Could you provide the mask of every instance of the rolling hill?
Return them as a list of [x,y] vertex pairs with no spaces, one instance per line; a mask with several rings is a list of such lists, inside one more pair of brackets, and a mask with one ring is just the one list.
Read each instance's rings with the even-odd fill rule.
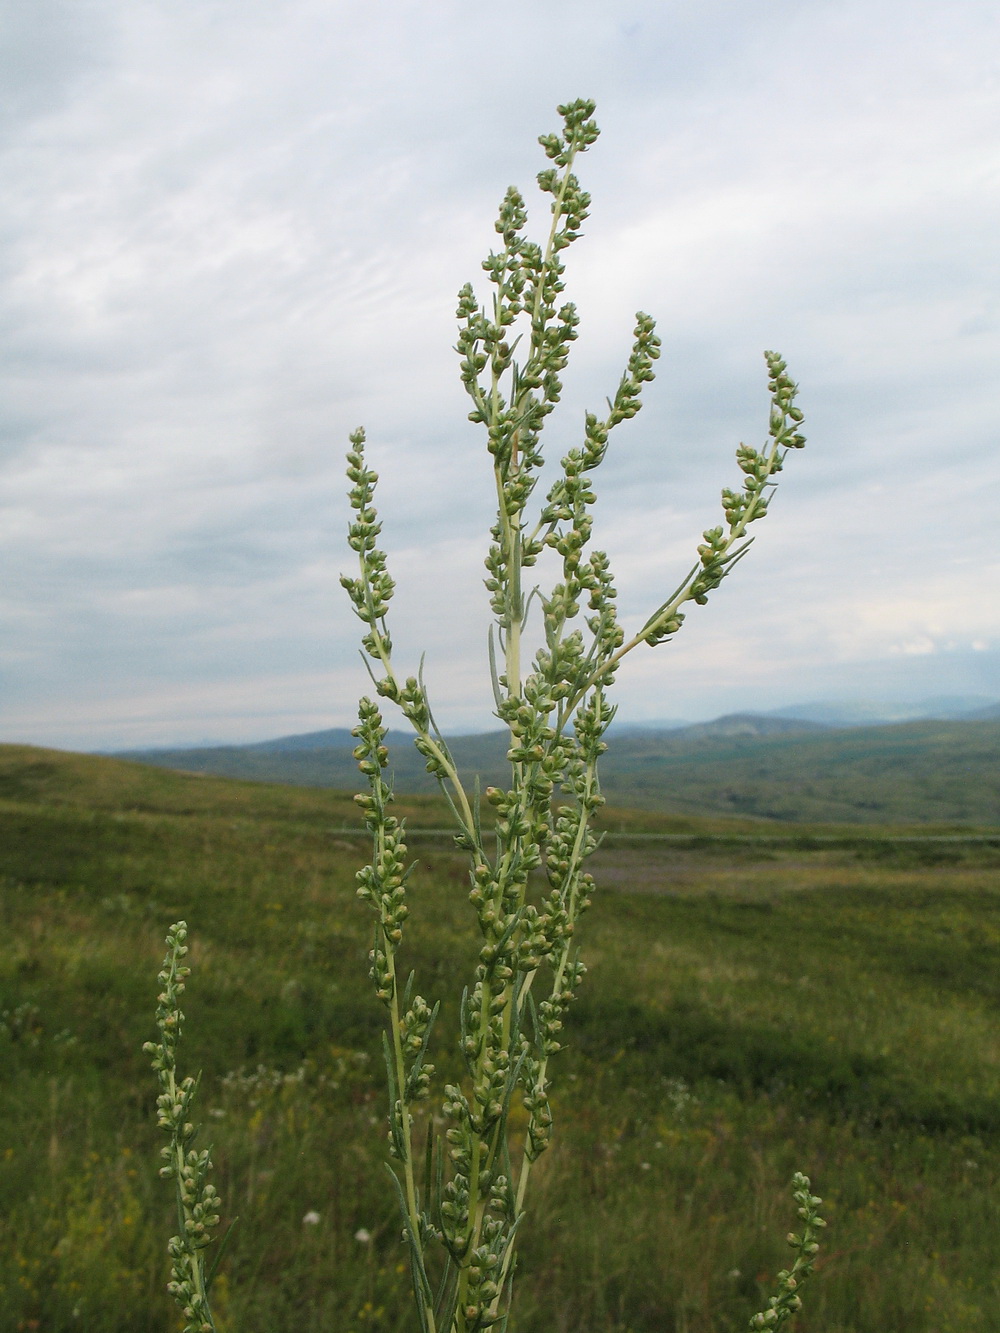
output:
[[[737,714],[709,723],[663,731],[623,731],[614,736],[602,766],[602,787],[613,804],[674,813],[704,812],[792,822],[957,822],[1000,825],[1000,719],[919,721],[869,727],[831,728],[820,723],[752,714]],[[336,729],[244,746],[130,752],[119,756],[165,768],[305,786],[353,789],[359,784],[349,730]],[[484,785],[505,781],[505,733],[448,738],[460,770],[470,777],[478,773]],[[399,792],[431,794],[436,788],[404,733],[389,734],[395,787]]]

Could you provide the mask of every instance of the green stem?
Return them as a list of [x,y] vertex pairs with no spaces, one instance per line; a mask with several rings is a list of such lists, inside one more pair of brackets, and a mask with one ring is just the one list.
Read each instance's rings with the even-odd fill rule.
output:
[[[215,1325],[209,1307],[201,1250],[193,1244],[186,1225],[189,1218],[189,1211],[183,1197],[183,1171],[185,1164],[185,1153],[181,1129],[174,1128],[171,1141],[176,1197],[178,1213],[179,1239],[188,1255],[190,1274],[196,1294],[200,1301],[199,1320],[203,1323],[207,1321],[214,1333]],[[178,1094],[174,1066],[166,1070],[166,1088],[172,1103],[176,1104]]]
[[[405,1195],[410,1225],[411,1241],[420,1256],[421,1267],[425,1268],[420,1238],[419,1213],[412,1158],[412,1122],[405,1096],[406,1072],[401,1033],[401,1020],[398,997],[398,981],[395,964],[395,945],[389,938],[384,924],[380,921],[380,927],[390,980],[389,1010],[397,1090],[399,1095]],[[382,863],[385,856],[385,808],[381,798],[376,794],[377,825],[375,835],[374,866]],[[422,1299],[429,1333],[436,1333],[433,1307],[423,1294]],[[390,1115],[395,1116],[395,1107],[390,1107]],[[379,788],[373,783],[373,791],[378,792]]]
[[[402,1136],[404,1150],[403,1163],[405,1190],[412,1242],[420,1255],[422,1267],[426,1267],[420,1240],[420,1223],[412,1156],[412,1121],[404,1094],[406,1074],[401,1038],[397,980],[394,955],[383,932],[392,984],[390,1011],[393,1039],[393,1052],[396,1069],[396,1080],[399,1093]],[[423,1302],[427,1321],[428,1333],[436,1333],[433,1305],[424,1298]]]
[[[420,737],[432,750],[434,759],[441,765],[460,808],[464,832],[478,846],[475,821],[466,793],[450,756],[430,732],[413,724],[411,719],[411,724]],[[392,665],[391,656],[386,647],[383,633],[379,628],[373,610],[368,621],[378,652],[379,659],[387,676],[398,693],[401,689],[400,683]],[[362,582],[366,591],[371,608],[372,596],[363,554],[359,558]]]

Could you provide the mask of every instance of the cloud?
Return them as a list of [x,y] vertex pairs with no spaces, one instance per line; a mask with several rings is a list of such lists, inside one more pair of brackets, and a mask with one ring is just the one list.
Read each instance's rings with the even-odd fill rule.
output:
[[357,629],[335,580],[345,562],[342,451],[348,430],[367,424],[398,595],[396,640],[414,666],[423,650],[443,723],[454,728],[489,724],[481,573],[492,492],[482,442],[467,421],[453,353],[455,293],[492,243],[495,205],[512,179],[529,186],[556,100],[593,92],[605,134],[580,166],[594,209],[569,268],[583,329],[550,446],[553,457],[575,441],[582,415],[617,383],[637,307],[657,314],[666,352],[642,416],[622,429],[599,481],[598,536],[618,562],[624,615],[636,620],[684,571],[703,528],[714,523],[737,441],[761,438],[767,413],[762,349],[780,347],[801,383],[811,445],[792,460],[752,556],[661,658],[648,653],[622,676],[623,707],[638,717],[722,710],[743,690],[815,694],[835,670],[879,673],[905,689],[904,667],[950,680],[973,643],[996,644],[997,570],[988,497],[997,485],[995,378],[1000,322],[987,282],[997,227],[997,12],[982,4],[745,3],[511,4],[504,11],[394,0],[370,10],[318,1],[144,0],[12,5],[13,73],[0,119],[0,559],[3,563],[0,725],[12,737],[100,745],[126,728],[130,744],[347,722],[365,678],[356,663]]

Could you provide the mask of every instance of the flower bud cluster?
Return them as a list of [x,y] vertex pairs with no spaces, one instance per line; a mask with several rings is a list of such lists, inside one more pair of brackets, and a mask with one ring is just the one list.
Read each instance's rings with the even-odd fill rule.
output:
[[167,1243],[172,1268],[168,1290],[178,1303],[186,1320],[184,1333],[215,1333],[208,1299],[208,1284],[205,1278],[203,1252],[213,1239],[212,1230],[219,1225],[221,1200],[208,1178],[212,1165],[210,1148],[199,1151],[192,1146],[198,1132],[190,1116],[199,1080],[189,1077],[176,1081],[176,1055],[184,1017],[178,1003],[191,969],[179,961],[187,954],[185,921],[172,924],[167,935],[167,952],[158,979],[161,986],[156,1016],[161,1040],[144,1043],[143,1050],[153,1057],[151,1063],[158,1076],[157,1124],[169,1134],[171,1143],[160,1151],[165,1164],[159,1171],[161,1178],[174,1180],[182,1232]]
[[400,1021],[401,1042],[404,1055],[412,1061],[405,1082],[403,1099],[408,1103],[425,1099],[429,1094],[429,1084],[434,1071],[434,1065],[426,1062],[426,1051],[439,1006],[430,1007],[422,996],[417,995]]
[[563,475],[551,487],[541,518],[544,524],[554,525],[560,521],[573,524],[569,532],[550,532],[546,541],[570,561],[570,570],[579,566],[579,552],[589,539],[591,524],[587,509],[596,500],[590,484],[582,475],[599,466],[605,458],[610,431],[622,421],[634,417],[641,408],[641,393],[643,384],[654,379],[653,362],[660,357],[660,340],[655,333],[655,321],[642,311],[636,315],[635,340],[626,370],[622,377],[613,402],[609,401],[609,415],[603,421],[589,411],[585,418],[585,436],[582,448],[571,450],[562,460]]
[[777,1329],[801,1309],[802,1303],[799,1293],[802,1283],[811,1275],[819,1246],[816,1236],[827,1225],[817,1211],[823,1199],[812,1194],[809,1178],[797,1172],[793,1178],[793,1198],[798,1205],[797,1213],[803,1224],[802,1234],[788,1233],[788,1244],[798,1253],[791,1270],[782,1270],[777,1277],[778,1293],[769,1298],[766,1310],[755,1314],[749,1322],[749,1330]]
[[[457,347],[463,383],[474,405],[469,419],[487,426],[488,449],[494,459],[500,502],[500,513],[486,561],[491,606],[507,634],[525,616],[519,571],[536,563],[544,542],[523,532],[520,519],[534,489],[542,457],[537,444],[544,421],[562,397],[562,375],[580,322],[573,302],[561,302],[564,268],[560,255],[579,235],[591,201],[571,169],[575,156],[595,141],[598,131],[591,118],[593,103],[579,102],[564,106],[564,135],[543,136],[542,144],[554,165],[539,174],[538,185],[552,197],[552,225],[545,250],[522,235],[527,218],[522,196],[512,187],[502,203],[495,228],[504,241],[503,253],[491,253],[482,265],[496,288],[491,316],[478,303],[469,284],[459,294],[458,317],[461,322]],[[530,322],[528,349],[523,365],[514,359],[512,327],[523,313]]]
[[779,448],[803,448],[806,442],[804,436],[796,430],[805,417],[802,411],[793,404],[798,392],[796,385],[787,374],[787,364],[776,352],[768,351],[765,355],[769,377],[769,389],[772,395],[772,407],[769,433]]
[[347,592],[356,614],[370,628],[363,640],[364,647],[372,658],[384,660],[391,651],[391,641],[385,628],[384,620],[395,586],[387,571],[385,554],[376,544],[381,527],[374,504],[374,494],[378,475],[367,467],[364,454],[365,434],[360,428],[350,436],[352,448],[347,457],[347,475],[352,484],[348,497],[356,518],[349,527],[348,538],[350,546],[358,553],[362,576],[357,579],[341,575],[340,582]]
[[[541,863],[541,854],[538,848],[548,835],[550,798],[560,780],[566,757],[566,745],[550,722],[557,703],[551,682],[536,671],[526,680],[522,697],[511,695],[501,699],[497,714],[509,725],[511,743],[507,753],[508,761],[515,766],[515,786],[507,793],[491,787],[487,792],[487,799],[496,812],[496,831],[502,850],[517,844],[516,860],[509,867],[515,876],[525,875]],[[500,690],[506,685],[506,678],[501,678]]]
[[444,1241],[453,1258],[460,1261],[469,1245],[468,1229],[470,1217],[470,1175],[472,1167],[473,1138],[469,1101],[457,1085],[446,1085],[442,1109],[446,1121],[450,1122],[445,1137],[452,1166],[452,1176],[444,1186],[439,1207]]
[[482,1110],[473,1114],[474,1121],[479,1128],[498,1119],[508,1091],[507,1082],[511,1059],[511,1052],[503,1019],[509,1003],[516,962],[516,945],[514,941],[521,915],[519,911],[511,916],[508,926],[497,943],[487,943],[481,948],[473,986],[464,993],[461,1014],[462,1029],[460,1047],[473,1081],[473,1097]]
[[494,614],[501,623],[507,623],[513,619],[508,604],[508,589],[511,583],[511,571],[512,565],[511,554],[503,540],[504,533],[501,524],[495,524],[491,530],[492,540],[485,562],[488,576],[484,581],[485,586],[490,595],[490,606]]
[[553,1117],[548,1092],[550,1084],[544,1075],[542,1061],[536,1059],[525,1061],[525,1093],[522,1103],[530,1115],[526,1139],[525,1156],[530,1163],[536,1161],[550,1144],[553,1125]]
[[168,1245],[168,1253],[171,1259],[171,1278],[167,1285],[167,1290],[180,1307],[185,1320],[184,1333],[214,1333],[215,1327],[207,1300],[198,1289],[198,1272],[195,1260],[179,1237],[172,1237]]
[[[640,396],[642,384],[655,378],[652,365],[661,355],[661,340],[655,332],[655,322],[652,317],[640,310],[636,315],[633,346],[626,370],[622,377],[606,422],[606,428],[610,430],[621,421],[633,418],[641,408]],[[591,465],[595,466],[603,460],[603,450]]]
[[453,1168],[452,1176],[443,1188],[439,1208],[442,1239],[450,1254],[466,1274],[464,1303],[468,1329],[485,1327],[486,1306],[497,1296],[500,1286],[498,1277],[516,1226],[516,1206],[509,1178],[489,1165],[478,1164],[477,1193],[486,1203],[488,1212],[484,1213],[476,1245],[470,1238],[470,1223],[473,1219],[471,1204],[471,1179],[476,1138],[469,1103],[457,1085],[447,1085],[442,1109],[449,1126],[445,1135]]
[[490,1306],[499,1294],[503,1280],[504,1261],[513,1239],[513,1228],[502,1219],[486,1216],[483,1221],[480,1233],[481,1243],[468,1253],[465,1269],[466,1282],[461,1313],[468,1333],[476,1333],[493,1325],[496,1321],[490,1312]]
[[392,797],[391,790],[381,775],[388,762],[388,751],[383,742],[386,733],[379,710],[371,700],[364,698],[359,705],[359,724],[351,733],[360,740],[353,753],[369,782],[370,792],[355,798],[365,811],[366,824],[373,837],[373,861],[357,873],[357,896],[370,904],[378,918],[376,945],[371,954],[372,974],[380,999],[387,1003],[392,995],[387,956],[401,942],[403,925],[408,915],[405,882],[407,871],[405,860],[407,848],[404,839],[404,825],[386,812]]
[[726,558],[730,543],[721,526],[704,531],[702,544],[698,546],[698,553],[701,565],[701,569],[690,585],[689,598],[699,604],[707,603],[707,594],[719,586],[725,576],[727,562]]
[[[374,505],[377,474],[366,466],[364,453],[365,437],[363,429],[350,435],[352,447],[348,454],[348,477],[352,484],[348,497],[356,517],[349,528],[349,543],[359,554],[360,572],[358,579],[342,575],[340,581],[347,592],[355,612],[369,629],[362,639],[364,651],[379,663],[385,673],[379,678],[373,677],[377,693],[398,705],[417,732],[417,747],[426,759],[426,769],[438,778],[443,787],[449,784],[460,789],[456,770],[445,743],[433,723],[426,691],[420,678],[410,676],[401,686],[392,666],[392,641],[384,620],[395,586],[387,571],[385,554],[375,543],[381,528]],[[373,778],[370,766],[384,767],[384,752],[381,759],[375,752],[360,754],[356,753],[366,777]],[[374,793],[355,798],[369,816],[376,809],[377,800]],[[471,823],[471,813],[462,791],[458,791]]]
[[[504,480],[515,488],[504,496],[508,513],[522,508],[535,482],[521,475],[541,465],[536,442],[545,419],[562,396],[561,375],[577,333],[578,317],[573,303],[559,303],[564,268],[558,256],[578,235],[589,201],[572,172],[551,170],[540,178],[543,190],[554,194],[552,231],[545,251],[522,235],[527,218],[522,195],[513,187],[506,193],[495,227],[504,240],[504,251],[490,254],[482,265],[496,289],[491,317],[478,302],[470,284],[460,289],[457,313],[460,325],[457,347],[463,383],[474,405],[469,419],[488,426],[488,447]],[[531,324],[529,354],[523,366],[513,359],[512,325],[525,313]],[[500,390],[501,379],[509,374],[511,380],[506,392]]]
[[670,639],[680,629],[685,619],[684,613],[678,610],[673,610],[671,614],[659,618],[654,628],[643,634],[645,642],[654,647]]
[[588,606],[595,614],[587,617],[586,623],[594,639],[594,657],[597,662],[610,664],[601,674],[602,689],[608,687],[614,679],[614,655],[624,642],[624,633],[618,622],[615,601],[617,594],[610,571],[608,556],[604,551],[593,551],[589,564],[581,569],[579,575],[581,586],[589,592]]
[[[554,991],[548,999],[542,1001],[538,1008],[537,1031],[538,1046],[547,1056],[561,1049],[561,1043],[556,1037],[563,1027],[563,1017],[570,1003],[575,997],[575,989],[573,985],[564,982],[561,989]],[[578,970],[574,970],[576,979],[582,977],[583,971],[582,964],[577,964]]]
[[505,880],[510,888],[516,890],[517,884],[538,861],[539,857],[533,838],[534,829],[530,814],[530,809],[523,793],[515,787],[508,791],[489,786],[484,794],[488,803],[495,812],[494,830],[502,846],[507,847],[517,844],[519,854],[519,864],[511,869]]
[[591,100],[579,99],[573,102],[557,107],[558,112],[564,119],[564,138],[554,134],[540,136],[538,141],[544,149],[547,157],[559,166],[564,166],[571,162],[574,150],[584,151],[598,139],[600,133],[596,123],[592,118],[597,105]]
[[543,963],[552,959],[562,943],[573,934],[574,923],[569,916],[563,894],[553,888],[540,908],[528,903],[523,909],[521,923],[521,934],[517,947],[517,968],[520,972],[529,973],[538,969]]
[[771,399],[769,426],[770,446],[762,452],[741,443],[736,452],[737,463],[745,478],[742,492],[737,492],[727,488],[722,493],[723,510],[729,530],[742,532],[747,524],[765,516],[767,511],[766,493],[770,488],[774,476],[781,471],[788,448],[803,448],[806,439],[797,429],[804,418],[801,409],[795,406],[797,387],[786,373],[786,363],[775,353],[768,351],[765,355],[767,361]]
[[[187,935],[186,922],[180,921],[170,927],[167,936],[168,951],[157,979],[162,988],[157,997],[156,1021],[160,1034],[160,1042],[144,1042],[143,1051],[153,1056],[152,1067],[157,1073],[164,1092],[173,1087],[172,1080],[176,1065],[176,1051],[185,1017],[180,1008],[180,997],[184,992],[186,979],[190,974],[190,968],[179,961],[189,952],[185,942]],[[158,1116],[158,1122],[164,1127]]]
[[494,1021],[489,1025],[487,1039],[476,1066],[476,1076],[472,1091],[474,1107],[471,1113],[471,1123],[474,1130],[481,1136],[494,1126],[502,1114],[509,1089],[510,1057],[502,1038],[502,1024],[496,1021],[498,1015],[494,1013]]

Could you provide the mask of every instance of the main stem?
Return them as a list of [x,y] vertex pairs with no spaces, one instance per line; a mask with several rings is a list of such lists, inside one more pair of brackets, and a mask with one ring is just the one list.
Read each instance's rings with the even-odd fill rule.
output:
[[[405,1095],[405,1062],[402,1048],[400,1015],[398,1001],[398,984],[395,966],[394,950],[390,950],[383,932],[392,984],[390,1013],[393,1035],[393,1053],[400,1104],[401,1135],[404,1152],[403,1160],[405,1193],[413,1244],[420,1254],[423,1265],[419,1211],[412,1159],[412,1121]],[[424,1308],[428,1333],[437,1333],[433,1306],[422,1293],[421,1298]]]

